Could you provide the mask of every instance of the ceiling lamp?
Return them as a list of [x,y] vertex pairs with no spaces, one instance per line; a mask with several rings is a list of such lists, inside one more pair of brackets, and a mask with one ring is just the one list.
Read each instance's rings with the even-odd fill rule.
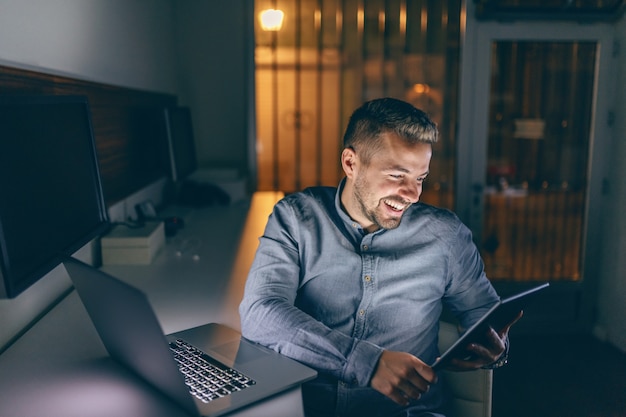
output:
[[259,14],[259,18],[261,27],[264,31],[279,31],[282,27],[283,22],[284,18],[284,11],[277,9],[266,9]]

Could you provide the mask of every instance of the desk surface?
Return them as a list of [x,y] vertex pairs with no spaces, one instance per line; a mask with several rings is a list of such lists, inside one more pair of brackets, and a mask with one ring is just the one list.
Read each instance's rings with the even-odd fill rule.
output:
[[[77,294],[72,292],[6,351],[0,357],[0,417],[115,417],[124,416],[177,417],[186,415],[182,410],[111,359],[104,348]],[[278,193],[256,193],[252,200],[225,207],[214,207],[184,211],[185,228],[169,240],[152,264],[147,266],[105,266],[105,271],[142,289],[148,296],[165,333],[169,333],[209,322],[219,322],[239,330],[238,308],[248,270],[271,207],[282,195]],[[298,388],[232,414],[238,417],[252,416],[293,417],[303,416],[300,392]]]

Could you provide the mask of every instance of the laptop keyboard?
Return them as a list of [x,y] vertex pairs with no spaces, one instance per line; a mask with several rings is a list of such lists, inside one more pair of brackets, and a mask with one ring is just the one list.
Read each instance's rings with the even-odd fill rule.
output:
[[185,375],[185,382],[189,388],[190,393],[202,401],[206,403],[244,389],[255,384],[256,382],[243,374],[218,362],[200,350],[185,341],[179,339],[170,343],[170,348],[178,365],[180,370]]

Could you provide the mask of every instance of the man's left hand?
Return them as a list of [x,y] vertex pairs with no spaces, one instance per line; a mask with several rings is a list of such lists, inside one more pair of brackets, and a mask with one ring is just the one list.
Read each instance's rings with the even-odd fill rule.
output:
[[484,344],[472,343],[467,346],[467,350],[471,357],[469,360],[454,358],[446,368],[447,370],[460,371],[466,371],[478,369],[492,364],[499,360],[501,356],[505,353],[509,330],[522,316],[524,312],[521,312],[499,332],[490,327],[487,333]]

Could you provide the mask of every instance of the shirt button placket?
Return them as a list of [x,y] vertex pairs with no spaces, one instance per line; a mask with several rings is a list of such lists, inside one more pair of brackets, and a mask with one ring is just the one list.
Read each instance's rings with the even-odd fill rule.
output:
[[371,256],[367,253],[371,252],[371,236],[366,236],[361,243],[360,248],[361,248],[362,266],[363,297],[357,312],[353,333],[354,337],[361,337],[366,326],[365,322],[367,315],[367,310],[372,298],[372,277],[371,273],[372,261]]

